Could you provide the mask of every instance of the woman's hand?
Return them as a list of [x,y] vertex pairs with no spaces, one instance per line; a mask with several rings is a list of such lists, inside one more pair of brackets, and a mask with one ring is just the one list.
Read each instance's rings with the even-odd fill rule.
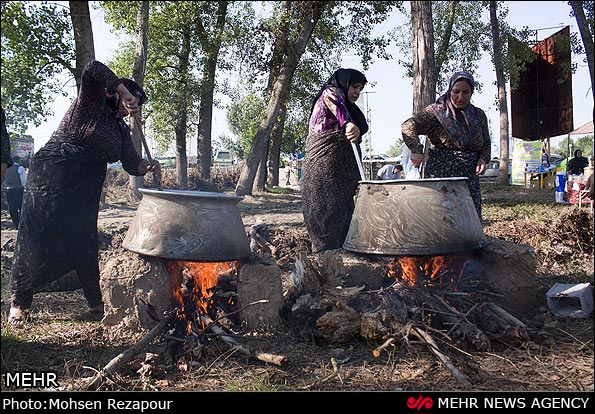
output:
[[125,110],[131,115],[139,111],[139,98],[130,93],[130,92],[123,84],[119,84],[116,90],[120,97],[120,101]]
[[481,159],[479,159],[477,163],[476,170],[477,175],[483,175],[486,171],[486,162]]
[[349,122],[345,124],[345,134],[348,139],[353,142],[357,142],[360,136],[360,130],[353,122]]
[[413,153],[410,155],[410,159],[412,166],[418,169],[423,159],[423,154]]
[[140,175],[144,175],[149,172],[153,172],[151,173],[156,177],[160,179],[161,177],[161,167],[159,162],[154,160],[153,161],[153,165],[150,165],[149,161],[143,159],[139,164],[138,170]]

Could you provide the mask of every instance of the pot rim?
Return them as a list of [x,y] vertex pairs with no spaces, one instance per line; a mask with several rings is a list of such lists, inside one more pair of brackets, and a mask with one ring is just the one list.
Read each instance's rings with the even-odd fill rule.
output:
[[238,196],[222,193],[212,192],[198,191],[188,190],[166,189],[161,190],[152,188],[140,188],[139,192],[159,197],[166,198],[169,196],[187,196],[196,198],[200,198],[234,200],[243,200],[244,197]]
[[372,184],[400,184],[407,183],[405,184],[414,183],[432,182],[443,181],[464,181],[470,179],[467,177],[446,177],[442,178],[408,179],[384,180],[360,180],[359,183]]

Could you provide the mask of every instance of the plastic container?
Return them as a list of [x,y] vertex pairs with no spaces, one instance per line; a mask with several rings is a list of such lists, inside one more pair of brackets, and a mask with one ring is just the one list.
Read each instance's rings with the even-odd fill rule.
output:
[[562,172],[557,172],[555,179],[555,202],[560,203],[565,203],[564,198],[566,182],[565,174]]
[[566,179],[564,173],[557,173],[556,176],[556,192],[560,192],[564,193],[565,189]]

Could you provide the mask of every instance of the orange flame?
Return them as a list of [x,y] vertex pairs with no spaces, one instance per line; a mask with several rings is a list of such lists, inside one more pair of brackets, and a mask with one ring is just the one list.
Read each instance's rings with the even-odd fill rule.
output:
[[447,284],[455,288],[459,280],[463,278],[467,265],[471,262],[471,258],[464,254],[456,254],[448,256],[402,256],[389,263],[388,277],[401,280],[412,286],[418,285],[429,286],[442,285]]
[[[235,275],[234,271],[238,268],[240,262],[204,262],[176,261],[172,260],[167,263],[167,269],[171,279],[170,289],[172,295],[179,305],[178,318],[187,320],[188,325],[187,330],[189,334],[191,330],[191,323],[188,319],[196,310],[200,316],[208,314],[212,306],[212,296],[216,292],[219,281],[221,277]],[[234,299],[231,295],[227,300],[228,304],[233,304]]]

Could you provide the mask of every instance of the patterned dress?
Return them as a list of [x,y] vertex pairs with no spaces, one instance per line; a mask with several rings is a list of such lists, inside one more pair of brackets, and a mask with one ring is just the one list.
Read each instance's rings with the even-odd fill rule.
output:
[[88,64],[83,71],[80,91],[51,138],[32,158],[25,190],[11,278],[12,292],[12,306],[24,309],[29,308],[32,302],[34,289],[47,285],[74,269],[77,273],[90,308],[102,303],[99,281],[97,222],[100,196],[108,162],[121,160],[124,169],[131,175],[139,175],[138,168],[142,159],[136,151],[130,137],[130,130],[117,111],[107,104],[106,90],[113,93],[120,80],[108,67],[96,60]]
[[341,248],[346,237],[355,206],[354,199],[360,178],[356,160],[351,143],[345,136],[344,130],[346,122],[354,122],[347,108],[345,95],[340,88],[331,86],[325,89],[315,105],[310,119],[309,134],[306,140],[306,152],[302,172],[302,197],[304,221],[312,243],[312,252]]
[[434,104],[427,107],[421,112],[405,121],[402,125],[402,134],[404,142],[412,153],[423,154],[423,148],[420,142],[419,135],[427,135],[431,144],[426,169],[426,178],[467,177],[469,190],[480,219],[482,218],[481,192],[479,178],[476,172],[476,166],[479,159],[489,162],[491,158],[491,145],[486,114],[480,109],[473,106],[471,115],[466,118],[460,113],[456,119],[451,118],[447,120],[446,127],[438,118]]

